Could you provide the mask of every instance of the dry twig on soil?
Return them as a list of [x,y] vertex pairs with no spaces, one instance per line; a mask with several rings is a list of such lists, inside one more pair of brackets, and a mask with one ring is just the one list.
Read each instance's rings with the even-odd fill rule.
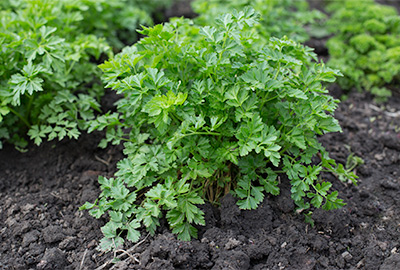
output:
[[121,259],[126,255],[129,257],[126,259],[131,259],[135,262],[140,263],[140,261],[135,257],[130,254],[140,245],[145,242],[149,235],[148,233],[147,235],[144,239],[137,243],[126,251],[121,249],[116,250],[114,253],[115,254],[119,252],[121,252],[123,253],[119,255],[108,261],[99,267],[94,270],[101,270],[103,269],[111,263],[114,259],[115,258],[120,259]]

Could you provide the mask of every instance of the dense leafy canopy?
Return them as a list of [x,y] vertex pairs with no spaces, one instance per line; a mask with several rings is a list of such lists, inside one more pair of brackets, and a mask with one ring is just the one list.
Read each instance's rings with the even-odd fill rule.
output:
[[354,86],[359,90],[364,89],[371,92],[376,96],[378,100],[384,100],[392,94],[385,86],[400,80],[400,17],[397,12],[393,7],[377,4],[372,0],[363,1],[347,0],[340,3],[332,2],[327,9],[333,13],[327,24],[335,35],[327,42],[330,56],[329,66],[340,69],[343,73],[344,77],[338,80],[341,86],[349,91]]
[[[306,42],[309,38],[310,32],[316,33],[319,21],[325,18],[324,14],[316,10],[310,11],[307,0],[233,0],[229,1],[223,0],[196,0],[192,3],[193,9],[200,15],[196,19],[196,23],[203,25],[211,24],[218,15],[231,11],[235,9],[240,10],[247,6],[253,7],[260,15],[260,23],[256,27],[261,38],[265,38],[267,42],[270,37],[281,38],[286,35],[291,39],[298,42]],[[305,26],[309,27],[309,31],[306,30]]]
[[158,8],[161,0],[144,1],[126,0],[22,0],[16,1],[2,0],[0,6],[0,140],[7,140],[21,147],[26,145],[24,138],[27,132],[37,145],[45,138],[51,140],[55,138],[61,139],[65,137],[78,138],[81,129],[86,129],[86,121],[94,117],[94,111],[100,111],[98,99],[104,91],[99,79],[100,71],[94,61],[99,61],[101,56],[111,55],[110,42],[113,46],[122,47],[122,41],[133,42],[136,38],[135,30],[139,24],[152,24],[149,13]]
[[[333,82],[340,73],[312,60],[316,60],[312,50],[286,38],[271,38],[258,50],[253,45],[260,41],[259,35],[252,30],[258,24],[259,16],[252,8],[245,8],[242,12],[235,11],[220,16],[212,26],[197,27],[188,19],[175,19],[168,23],[144,29],[141,33],[146,36],[133,46],[125,48],[122,52],[100,66],[103,71],[103,81],[123,97],[118,103],[117,112],[110,112],[90,122],[90,131],[107,129],[107,137],[100,143],[103,148],[109,143],[118,144],[124,141],[126,158],[118,162],[118,171],[114,178],[100,178],[102,192],[95,204],[86,203],[82,209],[93,209],[89,212],[98,218],[107,212],[111,219],[103,228],[105,238],[100,242],[103,249],[115,248],[124,241],[120,232],[128,231],[127,240],[136,241],[139,236],[137,228],[142,223],[150,233],[154,233],[161,217],[166,217],[172,230],[180,239],[187,240],[197,235],[194,224],[204,225],[204,214],[198,207],[204,200],[215,201],[230,190],[238,199],[240,209],[255,209],[267,193],[279,195],[278,174],[285,173],[290,180],[292,187],[292,198],[303,210],[312,206],[330,209],[341,207],[343,203],[336,192],[329,192],[331,184],[320,179],[319,174],[323,169],[354,180],[355,176],[331,159],[317,140],[317,135],[341,130],[337,121],[332,115],[337,106],[337,101],[328,95],[322,83]],[[319,161],[311,162],[318,153]]]

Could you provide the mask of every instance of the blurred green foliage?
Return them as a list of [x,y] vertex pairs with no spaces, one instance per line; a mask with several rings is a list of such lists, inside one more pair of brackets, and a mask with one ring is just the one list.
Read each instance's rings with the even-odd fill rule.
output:
[[349,90],[354,87],[360,90],[366,90],[371,92],[375,96],[378,101],[384,101],[391,95],[391,91],[384,87],[399,81],[400,77],[400,17],[397,12],[393,7],[377,4],[372,0],[359,1],[355,0],[348,0],[339,2],[333,2],[328,5],[327,10],[333,14],[327,23],[330,30],[335,35],[326,43],[331,57],[328,64],[332,67],[340,69],[344,75],[344,78],[339,78],[338,82],[344,89]]

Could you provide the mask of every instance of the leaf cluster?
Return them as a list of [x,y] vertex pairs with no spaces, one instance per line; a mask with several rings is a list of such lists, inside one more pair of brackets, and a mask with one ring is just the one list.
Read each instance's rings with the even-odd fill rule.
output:
[[[168,7],[172,4],[173,0],[75,0],[59,0],[53,1],[45,0],[49,3],[59,3],[63,8],[64,12],[60,14],[66,23],[63,30],[67,32],[77,31],[81,33],[90,34],[106,39],[109,44],[114,48],[120,49],[127,44],[131,44],[137,40],[136,30],[141,25],[152,25],[153,21],[152,16],[163,8]],[[3,0],[0,4],[0,8],[5,9],[11,9],[14,11],[27,7],[29,1],[25,0]],[[79,24],[73,23],[78,21]]]
[[63,1],[57,1],[37,0],[33,1],[22,0],[15,2],[10,2],[10,8],[0,10],[0,43],[1,47],[0,66],[0,137],[23,147],[26,143],[24,139],[26,132],[38,145],[44,137],[51,139],[56,137],[60,139],[65,137],[76,138],[79,134],[79,129],[85,125],[85,121],[94,117],[93,112],[100,109],[96,99],[102,94],[103,90],[98,79],[100,71],[91,59],[99,59],[102,54],[111,54],[110,48],[104,40],[92,35],[84,34],[79,25],[83,15]]
[[45,139],[77,138],[82,130],[87,128],[87,121],[94,118],[94,111],[100,111],[98,100],[104,91],[100,81],[100,71],[95,62],[112,55],[112,49],[109,44],[116,48],[122,47],[122,42],[133,42],[136,38],[136,29],[139,24],[152,24],[150,13],[172,2],[156,0],[149,1],[127,0],[25,0],[13,1],[5,0],[0,3],[0,43],[1,47],[0,64],[0,139],[7,140],[23,148],[26,144],[25,135],[27,134],[38,145]]
[[348,0],[338,3],[334,2],[327,6],[328,11],[332,11],[332,15],[328,22],[328,26],[334,35],[327,43],[330,56],[329,66],[340,69],[343,73],[344,77],[338,80],[341,86],[349,91],[354,86],[359,90],[365,89],[375,95],[378,101],[384,101],[391,95],[391,91],[386,88],[386,85],[393,84],[400,79],[400,17],[395,8],[388,6],[377,4],[373,0],[363,1]]
[[[325,15],[317,10],[310,10],[307,0],[234,0],[230,1],[220,0],[195,0],[192,4],[194,11],[200,15],[195,22],[201,25],[206,25],[213,21],[219,15],[235,9],[240,10],[247,6],[251,6],[260,13],[260,24],[256,26],[257,31],[263,39],[263,43],[271,37],[281,38],[286,35],[291,39],[298,42],[306,42],[310,37],[311,32],[315,32],[319,26],[317,23],[325,19]],[[308,30],[305,29],[307,25]]]
[[162,8],[168,7],[172,4],[173,0],[91,0],[75,0],[72,4],[70,0],[62,0],[70,6],[73,5],[74,9],[79,10],[83,15],[81,23],[81,27],[86,33],[105,38],[112,47],[119,50],[128,44],[133,44],[137,39],[137,30],[140,25],[153,25],[153,16],[156,16],[161,17],[160,12]]
[[[114,178],[100,178],[102,193],[95,203],[86,203],[81,209],[91,209],[90,213],[97,218],[108,212],[110,220],[103,228],[104,238],[101,243],[103,249],[113,249],[124,242],[123,233],[127,232],[127,239],[133,241],[138,239],[138,225],[143,224],[149,232],[154,233],[162,218],[166,218],[173,233],[177,234],[179,239],[186,240],[197,236],[195,225],[204,225],[204,214],[198,206],[206,201],[216,202],[221,195],[231,192],[238,198],[238,204],[241,209],[255,209],[267,194],[279,195],[279,174],[286,174],[292,185],[292,198],[299,207],[306,209],[313,206],[328,209],[340,208],[343,204],[336,191],[330,192],[331,184],[319,178],[320,171],[327,170],[354,180],[355,176],[331,159],[321,144],[317,140],[317,135],[341,130],[337,121],[332,115],[339,102],[328,95],[323,82],[333,82],[340,73],[314,61],[316,57],[312,50],[291,40],[272,38],[259,50],[252,46],[260,37],[251,30],[258,24],[259,16],[252,8],[246,8],[242,11],[223,14],[211,25],[199,27],[186,19],[174,19],[169,23],[143,29],[142,34],[147,36],[100,66],[103,71],[104,82],[123,97],[117,104],[117,112],[109,112],[91,121],[89,131],[106,129],[107,135],[100,145],[124,143],[126,158],[120,161]],[[312,162],[317,154],[320,158]]]

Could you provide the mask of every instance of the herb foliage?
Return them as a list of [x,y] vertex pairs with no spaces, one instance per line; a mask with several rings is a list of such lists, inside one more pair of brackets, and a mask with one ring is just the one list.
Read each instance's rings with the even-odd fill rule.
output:
[[46,137],[50,140],[56,138],[61,139],[65,137],[77,138],[86,121],[94,117],[93,111],[100,109],[95,97],[100,96],[103,90],[96,81],[96,74],[100,74],[95,64],[90,62],[90,58],[99,58],[102,53],[109,53],[110,49],[106,42],[92,35],[85,35],[79,31],[79,16],[73,16],[68,7],[58,1],[35,0],[37,1],[20,1],[13,4],[13,9],[5,9],[0,11],[0,43],[2,52],[0,58],[0,139],[6,139],[21,147],[27,145],[24,136],[27,132],[37,145]]
[[1,140],[6,140],[22,148],[26,146],[26,134],[38,145],[45,139],[77,138],[82,130],[87,129],[87,121],[94,118],[94,111],[100,111],[98,100],[104,91],[100,79],[100,70],[94,62],[112,54],[110,43],[117,48],[122,46],[122,42],[132,42],[136,38],[135,29],[140,24],[152,24],[150,13],[172,1],[157,0],[147,1],[125,0],[25,0],[13,1],[3,0],[0,4],[0,44],[1,48],[0,61],[0,149],[2,145]]
[[[291,39],[298,42],[304,42],[308,40],[311,32],[315,33],[320,27],[317,23],[325,19],[325,15],[317,10],[310,11],[307,0],[234,0],[230,1],[220,0],[195,0],[192,4],[194,11],[200,15],[196,20],[197,24],[206,25],[213,21],[219,15],[235,9],[239,10],[247,6],[251,6],[260,13],[260,24],[256,26],[257,30],[262,38],[266,38],[266,42],[271,37],[281,38],[286,35]],[[307,25],[308,31],[306,30]]]
[[[159,11],[164,8],[168,7],[172,4],[173,0],[87,0],[75,0],[72,4],[75,9],[80,11],[83,15],[81,27],[86,33],[95,35],[99,37],[104,37],[111,46],[119,50],[123,48],[127,44],[131,45],[138,39],[136,30],[142,25],[153,25],[153,20],[152,16],[162,17]],[[61,0],[67,3],[71,6],[70,0]]]
[[[318,177],[322,170],[330,171],[341,177],[355,180],[355,176],[341,165],[337,166],[317,139],[317,135],[341,130],[337,120],[332,116],[338,101],[331,97],[322,83],[333,82],[340,73],[312,60],[316,58],[311,49],[286,38],[271,38],[262,49],[254,49],[253,44],[259,41],[259,36],[251,30],[258,24],[259,16],[251,7],[241,11],[221,15],[213,26],[198,27],[186,19],[175,19],[165,24],[143,29],[141,33],[147,36],[100,66],[104,73],[102,78],[106,84],[124,97],[118,103],[118,112],[108,112],[90,123],[90,131],[107,129],[107,135],[100,145],[124,143],[126,158],[118,162],[118,171],[113,178],[99,177],[102,193],[95,203],[87,203],[80,209],[91,209],[90,214],[97,218],[107,213],[111,220],[102,228],[104,236],[100,244],[102,249],[107,250],[118,247],[125,241],[121,233],[127,232],[126,239],[135,242],[141,237],[138,228],[143,224],[149,232],[154,233],[159,225],[161,218],[166,218],[173,233],[177,234],[179,239],[187,240],[197,236],[196,225],[204,225],[204,213],[197,207],[207,200],[213,202],[228,192],[232,192],[238,199],[240,209],[255,209],[267,194],[279,195],[278,175],[284,172],[290,180],[292,187],[292,198],[300,208],[321,207],[325,209],[334,209],[345,205],[336,191],[330,192],[331,184]],[[318,155],[319,161],[311,162]]]
[[[141,25],[153,25],[152,15],[156,15],[161,16],[157,12],[164,8],[168,7],[172,4],[173,0],[75,0],[44,0],[36,1],[39,5],[39,9],[43,3],[47,4],[56,4],[63,8],[63,13],[65,25],[62,25],[70,30],[67,32],[76,31],[94,35],[98,37],[105,38],[110,45],[114,48],[120,49],[126,44],[131,44],[137,40],[136,29]],[[23,0],[3,0],[0,4],[0,8],[7,9],[11,9],[15,11],[28,6],[31,1]]]
[[326,8],[333,13],[331,17],[328,21],[328,26],[335,35],[327,43],[330,56],[329,66],[340,69],[344,76],[338,80],[339,84],[345,89],[350,90],[353,86],[360,90],[364,89],[374,94],[378,101],[383,101],[391,96],[391,92],[386,86],[400,80],[400,17],[397,12],[393,7],[378,4],[371,0],[363,1],[347,0],[340,3],[332,3]]

